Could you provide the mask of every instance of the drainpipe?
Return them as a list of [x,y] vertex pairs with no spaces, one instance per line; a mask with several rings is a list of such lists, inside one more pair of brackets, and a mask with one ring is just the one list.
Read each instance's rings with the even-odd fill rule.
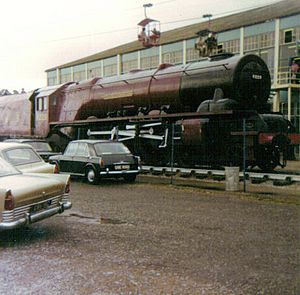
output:
[[242,56],[244,53],[244,27],[241,27],[240,30],[240,55]]
[[279,60],[279,52],[280,46],[279,48],[280,39],[279,41],[280,31],[280,19],[276,19],[275,22],[275,38],[274,43],[275,41],[274,54],[274,74],[273,85],[275,88],[278,84],[278,78]]

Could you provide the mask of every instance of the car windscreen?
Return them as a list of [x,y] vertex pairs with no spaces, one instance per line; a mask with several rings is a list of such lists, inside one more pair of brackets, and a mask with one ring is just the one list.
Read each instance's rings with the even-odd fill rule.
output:
[[11,165],[4,160],[5,159],[0,158],[0,177],[3,176],[11,175],[20,174],[21,172]]
[[124,145],[121,143],[95,143],[94,146],[97,156],[99,156],[105,154],[129,154],[130,152],[128,148]]
[[33,163],[37,162],[41,162],[41,158],[37,155],[35,151],[30,148],[13,148],[15,149],[11,149],[4,151],[4,154],[7,161],[13,165],[17,165],[16,166],[20,165]]

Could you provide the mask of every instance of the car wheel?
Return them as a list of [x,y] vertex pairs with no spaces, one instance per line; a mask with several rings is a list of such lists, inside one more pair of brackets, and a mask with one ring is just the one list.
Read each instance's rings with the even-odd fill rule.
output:
[[138,175],[135,174],[129,174],[124,176],[125,181],[130,182],[134,182],[136,180],[136,176]]
[[95,169],[91,167],[88,167],[86,170],[86,179],[88,183],[93,184],[97,184],[98,182],[98,177],[97,177]]

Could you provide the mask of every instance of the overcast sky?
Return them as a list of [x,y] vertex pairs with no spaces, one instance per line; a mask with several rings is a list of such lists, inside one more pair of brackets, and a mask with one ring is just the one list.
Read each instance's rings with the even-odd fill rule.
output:
[[234,13],[244,10],[278,2],[279,0],[147,0],[87,0],[83,1],[65,0],[53,0],[49,1],[35,0],[11,0],[1,2],[1,15],[0,22],[1,34],[0,59],[0,90],[4,88],[11,91],[15,89],[19,91],[24,87],[26,91],[41,87],[46,86],[46,75],[45,70],[128,42],[135,41],[137,33],[137,23],[144,18],[143,4],[152,2],[153,6],[147,10],[147,16],[161,21],[161,32],[179,27],[203,21],[202,15],[209,13],[215,18]]

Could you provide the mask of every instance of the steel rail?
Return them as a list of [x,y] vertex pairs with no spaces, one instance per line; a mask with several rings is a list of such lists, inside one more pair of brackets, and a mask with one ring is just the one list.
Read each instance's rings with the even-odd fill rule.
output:
[[[148,166],[142,166],[141,173],[144,174],[149,174],[155,176],[172,176],[190,178],[210,178],[220,180],[226,177],[225,170],[205,169],[184,168],[180,168]],[[254,183],[261,183],[267,181],[273,181],[273,185],[287,185],[295,183],[300,183],[300,175],[290,174],[283,174],[260,172],[246,172],[245,174],[247,179]],[[239,175],[241,181],[244,178],[243,171],[239,171]]]

